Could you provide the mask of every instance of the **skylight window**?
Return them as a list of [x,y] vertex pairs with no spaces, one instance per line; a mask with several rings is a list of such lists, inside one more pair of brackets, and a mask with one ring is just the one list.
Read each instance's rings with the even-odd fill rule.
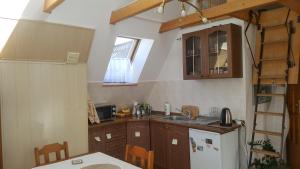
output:
[[105,83],[132,83],[133,70],[133,66],[132,63],[134,60],[136,53],[140,40],[138,39],[123,37],[117,37],[114,46],[110,61],[105,75],[104,82]]

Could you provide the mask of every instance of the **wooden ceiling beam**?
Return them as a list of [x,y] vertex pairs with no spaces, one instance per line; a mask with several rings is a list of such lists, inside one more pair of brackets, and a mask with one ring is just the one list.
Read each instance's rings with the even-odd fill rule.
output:
[[300,0],[279,0],[279,3],[283,5],[284,5],[292,10],[298,14],[300,14]]
[[47,13],[51,13],[54,9],[62,3],[65,1],[63,0],[45,0],[44,3],[44,7],[43,11]]
[[[112,12],[110,20],[110,24],[114,24],[128,18],[143,12],[151,9],[157,7],[162,4],[163,0],[137,0],[131,3],[126,6]],[[166,0],[166,3],[170,1],[171,0]]]
[[[280,0],[231,0],[224,4],[207,9],[204,9],[202,12],[204,17],[206,17],[210,20],[225,16],[232,16],[236,17],[239,16],[241,20],[241,18],[245,18],[245,13],[243,14],[239,14],[239,12],[246,11],[255,8],[268,5],[277,3]],[[183,17],[163,23],[162,24],[160,28],[160,33],[166,32],[175,29],[185,27],[188,25],[193,25],[202,23],[201,18],[200,18],[198,13],[194,13],[185,17]]]

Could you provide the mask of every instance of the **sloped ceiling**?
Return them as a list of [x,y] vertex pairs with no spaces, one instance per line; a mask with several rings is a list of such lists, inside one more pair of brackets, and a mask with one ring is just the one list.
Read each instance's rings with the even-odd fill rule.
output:
[[[179,7],[177,2],[168,3],[166,10],[164,15],[158,15],[154,9],[123,21],[115,25],[110,25],[109,23],[111,12],[131,2],[131,0],[111,0],[107,1],[97,0],[90,0],[86,1],[80,0],[67,0],[55,9],[51,14],[43,13],[43,0],[12,0],[18,3],[21,1],[28,1],[28,3],[22,14],[21,18],[28,19],[40,20],[70,25],[88,27],[96,30],[88,62],[88,80],[92,82],[98,81],[102,81],[109,61],[115,38],[118,35],[150,39],[154,39],[154,44],[141,75],[140,80],[155,80],[157,77],[168,53],[170,49],[171,44],[175,41],[178,31],[174,31],[162,34],[158,33],[161,22],[178,17]],[[1,17],[12,17],[10,16],[4,16],[0,13]]]

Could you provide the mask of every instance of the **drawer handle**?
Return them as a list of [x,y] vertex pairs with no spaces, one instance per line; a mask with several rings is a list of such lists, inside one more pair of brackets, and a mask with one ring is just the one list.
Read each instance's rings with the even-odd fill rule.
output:
[[107,133],[106,136],[108,140],[112,139],[111,133]]
[[172,145],[178,145],[178,140],[174,138],[172,140]]
[[135,131],[135,137],[137,137],[137,138],[141,136],[140,131]]
[[94,137],[94,138],[97,142],[101,142],[101,138],[99,137]]

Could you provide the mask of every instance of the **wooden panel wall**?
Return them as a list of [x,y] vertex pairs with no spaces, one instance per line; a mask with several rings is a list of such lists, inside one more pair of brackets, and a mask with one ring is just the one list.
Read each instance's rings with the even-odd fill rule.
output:
[[70,65],[47,63],[11,62],[13,61],[5,62],[0,62],[0,85],[1,107],[2,129],[4,164],[4,169],[30,169],[34,164],[34,155],[33,151],[35,146],[41,146],[50,143],[68,141],[69,147],[70,155],[76,155],[88,152],[88,134],[87,111],[87,93],[86,64]]
[[[94,30],[86,28],[77,27],[64,25],[38,21],[24,20],[20,20],[0,19],[0,24],[2,28],[0,28],[0,36],[7,36],[8,31],[12,33],[9,37],[2,50],[0,45],[0,59],[4,60],[39,61],[62,62],[66,61],[68,52],[80,52],[80,63],[87,62],[93,38],[94,34]],[[8,29],[14,29],[12,30],[6,30]]]
[[[292,20],[296,29],[296,33],[292,36],[292,45],[295,64],[295,67],[291,68],[289,72],[289,84],[298,84],[299,80],[300,48],[300,23],[297,22],[297,14],[291,11],[290,15],[289,20]],[[272,11],[264,12],[261,15],[260,23],[264,26],[276,25],[285,23],[286,17],[288,13],[288,8],[280,8]],[[287,45],[284,43],[277,43],[279,44],[265,45],[264,58],[274,57],[287,56]],[[286,67],[282,61],[273,61],[264,64],[264,69],[262,70],[262,74],[267,75],[275,75],[282,74]],[[282,40],[287,39],[287,29],[283,27],[279,29],[274,29],[266,31],[265,37],[265,41],[278,41]],[[260,31],[257,31],[256,38],[256,48],[255,46],[256,51],[255,56],[256,54],[256,63],[259,64],[260,40],[261,40],[260,35]],[[253,67],[253,83],[256,84],[257,80],[257,73]],[[262,80],[262,84],[272,84],[273,80]],[[284,82],[279,80],[278,83]]]

